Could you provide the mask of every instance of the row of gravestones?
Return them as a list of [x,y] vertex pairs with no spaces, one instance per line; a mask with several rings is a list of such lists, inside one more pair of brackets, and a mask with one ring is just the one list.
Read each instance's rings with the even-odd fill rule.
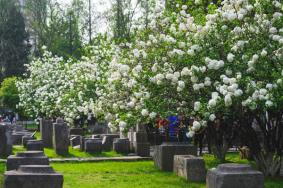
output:
[[222,164],[215,168],[211,169],[206,172],[204,160],[200,157],[197,157],[197,148],[191,145],[179,143],[164,143],[161,145],[154,147],[154,152],[153,157],[155,165],[161,170],[166,171],[174,171],[178,175],[185,178],[187,181],[196,182],[206,181],[207,188],[262,188],[264,187],[264,177],[262,173],[258,171],[252,169],[250,165],[236,164]]
[[88,152],[94,152],[98,153],[104,151],[108,151],[113,150],[118,153],[127,154],[134,152],[139,156],[146,157],[150,156],[150,145],[147,140],[147,134],[144,129],[140,127],[141,128],[137,128],[137,132],[129,133],[128,138],[121,137],[119,134],[108,134],[92,135],[91,138],[84,137],[81,128],[74,128],[70,130],[70,143],[73,148],[79,148],[83,151]]
[[34,139],[34,137],[35,133],[32,133],[26,130],[24,130],[23,126],[19,125],[14,125],[0,124],[0,157],[5,157],[11,154],[13,145],[19,145],[23,143],[26,147],[28,141]]

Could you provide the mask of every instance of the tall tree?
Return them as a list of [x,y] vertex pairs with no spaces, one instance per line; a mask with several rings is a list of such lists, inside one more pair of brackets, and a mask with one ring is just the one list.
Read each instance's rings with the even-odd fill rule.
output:
[[29,36],[25,28],[25,23],[24,18],[16,0],[0,0],[0,80],[2,81],[5,77],[16,76],[22,75],[25,69],[23,64],[27,63],[30,49],[29,44]]

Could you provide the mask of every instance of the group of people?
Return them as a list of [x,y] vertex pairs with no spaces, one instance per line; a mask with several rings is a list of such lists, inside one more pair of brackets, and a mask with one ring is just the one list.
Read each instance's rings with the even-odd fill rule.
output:
[[170,116],[167,118],[161,118],[158,114],[154,122],[152,123],[147,126],[148,128],[148,132],[150,132],[161,136],[162,137],[162,141],[169,141],[188,142],[190,138],[187,138],[186,133],[188,132],[188,128],[190,125],[192,121],[192,119],[184,116],[183,114],[181,114],[174,116]]
[[13,113],[7,113],[9,114],[4,114],[0,115],[0,122],[3,122],[7,123],[16,124],[16,122],[18,119],[18,115]]

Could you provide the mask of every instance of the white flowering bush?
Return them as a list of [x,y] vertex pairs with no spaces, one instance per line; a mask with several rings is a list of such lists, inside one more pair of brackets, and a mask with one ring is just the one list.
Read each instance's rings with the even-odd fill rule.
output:
[[28,65],[28,77],[17,82],[17,86],[19,90],[20,103],[19,107],[24,109],[30,116],[56,117],[60,116],[65,118],[69,123],[73,124],[75,120],[87,115],[90,110],[96,114],[94,115],[100,115],[95,112],[101,112],[101,110],[97,109],[95,104],[98,98],[101,94],[101,88],[103,88],[103,83],[105,79],[105,73],[107,69],[108,63],[112,56],[112,49],[111,44],[107,41],[103,41],[100,48],[96,47],[90,47],[90,53],[89,57],[83,57],[81,61],[75,62],[71,60],[64,61],[62,58],[52,56],[51,52],[45,51],[43,57],[35,60]]
[[[32,114],[43,114],[49,116],[62,115],[70,122],[91,110],[99,117],[107,120],[111,129],[118,129],[125,131],[139,123],[146,123],[154,120],[157,115],[165,118],[180,113],[194,118],[194,122],[189,128],[187,137],[193,137],[197,134],[205,134],[217,158],[224,160],[226,152],[231,146],[236,134],[241,136],[242,143],[249,146],[258,165],[265,175],[275,175],[280,167],[280,158],[282,150],[282,91],[283,29],[283,7],[281,1],[259,0],[224,0],[221,6],[205,16],[205,21],[196,19],[189,14],[188,6],[178,5],[179,13],[166,12],[157,7],[151,16],[147,29],[136,30],[134,42],[115,45],[100,45],[94,53],[78,62],[72,62],[62,63],[61,59],[46,53],[43,58],[35,61],[29,66],[30,76],[18,83],[21,101],[20,105]],[[254,121],[264,138],[264,143],[259,143],[253,124]]]
[[[109,99],[115,101],[109,111],[113,120],[110,124],[122,127],[131,126],[136,123],[147,121],[159,114],[164,117],[181,112],[194,117],[195,121],[189,130],[188,136],[192,137],[206,130],[210,136],[214,152],[217,157],[224,160],[226,152],[232,144],[234,131],[247,138],[245,142],[251,149],[257,162],[266,175],[273,175],[277,172],[282,148],[276,144],[283,138],[275,137],[275,130],[280,130],[282,114],[282,63],[282,25],[282,4],[278,1],[270,1],[266,0],[250,1],[246,0],[234,1],[227,0],[212,14],[207,14],[205,24],[195,22],[194,18],[186,12],[187,7],[183,6],[178,14],[174,13],[169,15],[155,12],[155,17],[150,24],[150,31],[137,37],[135,42],[126,45],[127,49],[119,53],[112,62],[114,69],[110,84],[114,89],[108,93]],[[265,137],[265,145],[261,148],[251,125],[255,119]],[[276,168],[270,169],[271,166]]]

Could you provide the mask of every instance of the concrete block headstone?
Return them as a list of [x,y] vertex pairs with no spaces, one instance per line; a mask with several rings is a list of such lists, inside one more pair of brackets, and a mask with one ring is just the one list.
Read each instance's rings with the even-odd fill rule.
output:
[[220,165],[216,168],[210,169],[207,174],[206,180],[207,188],[263,188],[264,186],[264,177],[262,173],[258,171],[252,169],[250,165],[242,164],[232,164],[226,163],[228,164],[222,164]]
[[56,123],[53,123],[53,146],[55,150],[56,153],[60,155],[68,153],[69,141],[69,129],[66,123],[61,118],[57,118]]
[[53,123],[51,119],[46,119],[42,118],[40,121],[40,128],[41,138],[43,141],[44,147],[48,148],[52,148],[53,146]]
[[7,161],[6,166],[8,171],[11,170],[16,170],[21,165],[49,165],[49,161],[48,157],[46,157],[42,151],[28,151],[24,152],[20,152],[15,155],[12,155],[7,158]]
[[47,165],[21,165],[17,170],[7,171],[5,172],[4,177],[4,188],[62,188],[63,186],[63,176],[60,174],[55,172],[51,166]]
[[197,147],[189,144],[183,143],[164,143],[162,144],[154,147],[153,159],[156,167],[157,166],[160,170],[167,171],[173,171],[173,167],[174,155],[197,155]]
[[174,158],[174,172],[179,176],[183,177],[188,181],[196,182],[200,182],[205,181],[206,177],[206,174],[205,163],[203,159],[203,158],[190,155],[175,155]]

